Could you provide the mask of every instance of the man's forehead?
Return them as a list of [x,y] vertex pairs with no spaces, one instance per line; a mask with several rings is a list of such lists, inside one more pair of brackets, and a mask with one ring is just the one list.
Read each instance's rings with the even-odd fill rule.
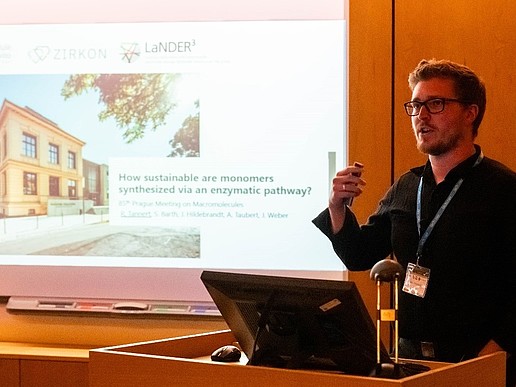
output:
[[431,78],[431,79],[418,82],[414,88],[412,95],[413,97],[417,96],[426,98],[439,97],[444,97],[449,98],[454,97],[455,92],[455,88],[454,81],[448,78]]

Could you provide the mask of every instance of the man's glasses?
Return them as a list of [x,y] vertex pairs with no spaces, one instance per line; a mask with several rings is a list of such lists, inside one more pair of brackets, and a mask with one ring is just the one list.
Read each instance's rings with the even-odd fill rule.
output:
[[449,102],[468,103],[460,99],[442,98],[433,98],[425,101],[411,101],[404,103],[404,107],[406,112],[409,116],[415,116],[419,114],[424,105],[429,113],[434,114],[442,112],[445,108],[446,103]]

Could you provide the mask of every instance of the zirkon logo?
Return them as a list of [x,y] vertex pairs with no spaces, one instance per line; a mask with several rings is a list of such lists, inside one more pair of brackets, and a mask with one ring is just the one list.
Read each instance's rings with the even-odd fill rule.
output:
[[33,63],[39,63],[48,59],[56,61],[72,61],[81,60],[79,61],[90,60],[107,59],[107,49],[89,48],[52,48],[48,46],[37,46],[28,52],[28,56]]
[[48,56],[50,52],[50,47],[46,46],[37,46],[28,53],[29,57],[33,63],[38,63],[44,61]]
[[138,43],[123,43],[122,42],[121,47],[122,53],[121,51],[122,60],[128,63],[133,63],[141,56],[140,51]]

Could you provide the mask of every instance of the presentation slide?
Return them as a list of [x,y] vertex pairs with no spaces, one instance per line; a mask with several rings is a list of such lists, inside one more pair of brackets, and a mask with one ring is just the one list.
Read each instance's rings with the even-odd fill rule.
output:
[[343,266],[333,252],[330,244],[310,222],[327,204],[331,177],[346,161],[346,29],[344,20],[293,21],[254,21],[0,25],[0,263],[4,265],[25,265],[113,267],[343,271]]

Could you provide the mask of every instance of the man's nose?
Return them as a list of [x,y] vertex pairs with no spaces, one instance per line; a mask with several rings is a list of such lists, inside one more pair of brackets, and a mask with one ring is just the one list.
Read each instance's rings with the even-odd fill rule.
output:
[[424,105],[421,105],[419,112],[417,115],[418,118],[421,119],[425,119],[429,117],[430,115],[430,113],[426,105],[422,104]]

